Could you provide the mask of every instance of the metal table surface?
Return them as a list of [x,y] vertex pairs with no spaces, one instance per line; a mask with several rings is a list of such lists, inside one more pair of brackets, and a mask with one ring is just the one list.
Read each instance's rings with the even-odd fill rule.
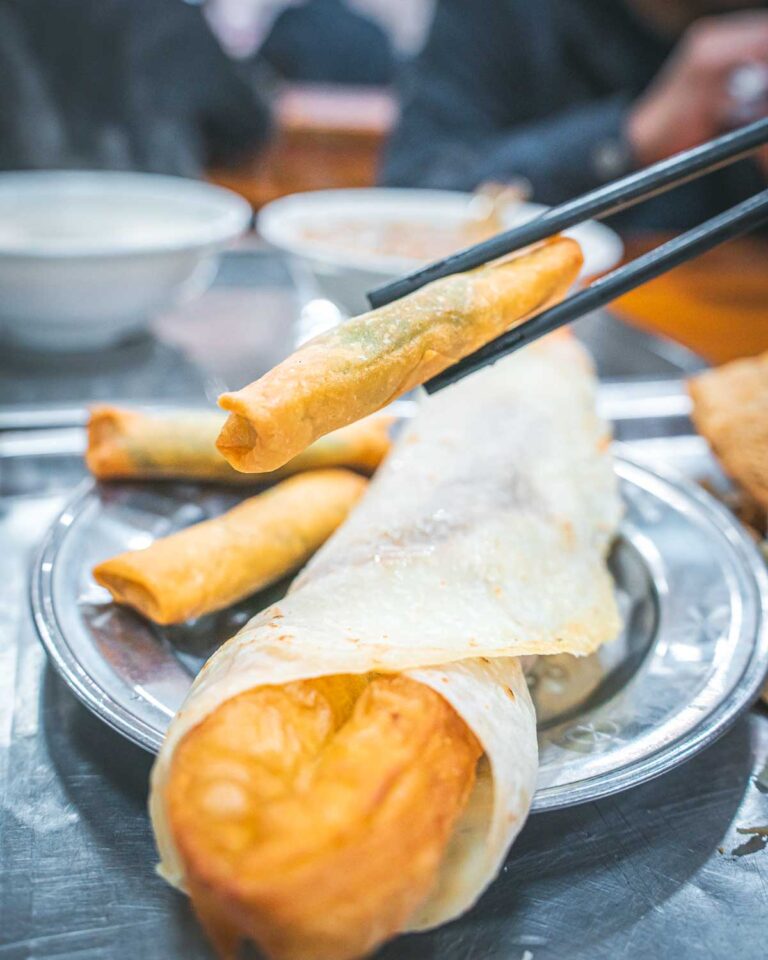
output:
[[[27,573],[31,552],[83,470],[75,460],[55,455],[57,411],[63,424],[89,399],[202,400],[226,385],[238,385],[288,350],[298,305],[290,274],[272,257],[237,254],[228,261],[218,286],[197,304],[158,322],[158,335],[91,359],[0,358],[0,425],[44,428],[0,432],[0,959],[211,958],[184,899],[153,874],[155,855],[145,808],[150,757],[123,740],[85,710],[50,669],[34,633],[27,607]],[[531,817],[498,880],[468,915],[434,932],[401,938],[382,949],[378,960],[616,960],[620,958],[764,958],[768,925],[768,714],[757,706],[711,748],[669,775],[618,796],[565,811]],[[598,345],[603,374],[658,378],[678,374],[690,358],[642,343],[597,317],[585,333]],[[629,435],[648,426],[630,412],[622,428]],[[672,405],[680,420],[685,405],[672,391]],[[50,454],[35,460],[36,445]]]

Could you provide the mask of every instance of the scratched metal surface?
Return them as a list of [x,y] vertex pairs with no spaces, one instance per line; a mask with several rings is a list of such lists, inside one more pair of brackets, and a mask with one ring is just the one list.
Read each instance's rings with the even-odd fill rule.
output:
[[[382,950],[377,960],[608,960],[641,957],[681,960],[764,959],[768,910],[768,835],[746,831],[768,826],[768,713],[757,707],[711,748],[674,772],[622,795],[562,812],[535,815],[526,825],[500,878],[467,916],[435,932],[400,939]],[[153,875],[154,852],[145,809],[149,756],[111,732],[79,704],[48,667],[26,610],[27,572],[30,555],[82,472],[77,459],[64,455],[0,458],[0,959],[55,958],[62,960],[211,960],[184,900]],[[237,376],[244,360],[230,346],[204,344],[205,323],[173,324],[173,348],[186,363],[121,381],[124,396],[148,402],[157,395],[201,399],[223,379]],[[0,384],[0,413],[35,399],[73,405],[104,394],[105,378],[94,373],[64,377],[58,393],[51,372],[13,366],[16,385]],[[254,363],[266,363],[260,344],[277,353],[286,329],[247,324],[239,306],[233,323],[255,351]],[[621,347],[601,363],[605,371],[621,373],[622,356],[634,365],[639,352]],[[669,373],[649,361],[628,371],[650,377]],[[163,360],[166,343],[161,339],[146,352]],[[649,455],[664,456],[663,440],[655,440]],[[170,391],[166,376],[187,378]]]

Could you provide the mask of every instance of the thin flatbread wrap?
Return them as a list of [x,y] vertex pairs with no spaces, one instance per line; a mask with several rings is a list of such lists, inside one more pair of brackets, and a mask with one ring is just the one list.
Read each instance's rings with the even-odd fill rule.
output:
[[330,331],[311,340],[260,379],[237,392],[222,394],[218,404],[231,413],[218,439],[218,449],[236,469],[250,473],[278,468],[322,435],[375,412],[399,396],[442,371],[530,315],[561,299],[576,279],[583,260],[579,244],[562,236],[517,257],[470,272],[441,279],[390,305],[350,319]]
[[442,923],[466,910],[491,882],[528,812],[535,786],[536,751],[535,718],[518,657],[530,653],[588,653],[617,635],[619,620],[605,558],[621,514],[606,428],[595,414],[594,379],[586,356],[570,337],[545,341],[425,401],[420,414],[406,430],[355,512],[305,569],[285,599],[261,613],[210,659],[172,723],[152,774],[151,812],[165,877],[175,885],[186,886],[185,863],[172,837],[165,797],[176,750],[186,737],[227,703],[247,691],[312,678],[354,674],[402,674],[435,690],[452,706],[481,743],[485,758],[478,767],[474,788],[442,862],[435,886],[406,926],[415,929]]
[[262,475],[244,474],[234,469],[216,448],[216,440],[227,416],[218,410],[176,409],[165,412],[147,412],[108,405],[99,405],[91,408],[88,427],[87,467],[100,480],[131,479],[191,479],[231,484],[271,482],[311,469],[346,467],[368,475],[373,473],[390,448],[389,429],[393,419],[383,414],[370,417],[324,436],[278,470]]

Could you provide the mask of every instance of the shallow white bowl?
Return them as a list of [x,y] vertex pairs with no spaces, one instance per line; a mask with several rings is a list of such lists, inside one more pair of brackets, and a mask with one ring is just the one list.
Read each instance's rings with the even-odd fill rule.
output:
[[59,172],[0,173],[0,335],[28,346],[56,350],[94,349],[122,339],[144,326],[159,311],[202,292],[214,278],[218,253],[246,230],[252,213],[248,204],[234,193],[202,182],[161,175],[120,172]]
[[[321,240],[304,238],[301,231],[318,226],[326,227],[335,221],[360,220],[369,223],[416,221],[451,227],[463,222],[467,217],[472,194],[437,190],[373,188],[306,192],[285,197],[268,204],[259,213],[257,224],[259,232],[270,244],[296,257],[312,274],[320,293],[350,313],[358,313],[367,309],[366,293],[377,286],[420,267],[424,261],[351,249],[344,251]],[[581,243],[585,257],[583,276],[604,272],[619,261],[623,251],[622,241],[614,231],[594,221],[588,221],[567,232]],[[548,208],[540,204],[522,203],[510,208],[505,220],[507,227],[534,218]]]

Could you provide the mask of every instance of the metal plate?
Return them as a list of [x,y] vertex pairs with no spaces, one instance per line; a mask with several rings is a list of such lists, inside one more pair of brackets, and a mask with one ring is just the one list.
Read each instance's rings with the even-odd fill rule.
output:
[[[665,772],[712,741],[754,700],[768,667],[768,577],[757,550],[728,512],[698,487],[674,476],[665,476],[620,455],[616,461],[627,513],[611,561],[625,626],[622,636],[590,658],[539,658],[530,678],[540,717],[540,775],[534,810],[557,809],[616,792]],[[108,593],[91,581],[92,565],[122,550],[134,549],[183,526],[220,513],[242,497],[242,493],[189,484],[92,486],[83,486],[53,526],[40,551],[32,575],[32,605],[37,628],[56,668],[81,700],[111,726],[148,750],[156,750],[196,671],[215,647],[238,629],[251,614],[276,597],[262,593],[233,608],[180,627],[160,628],[111,603]]]

